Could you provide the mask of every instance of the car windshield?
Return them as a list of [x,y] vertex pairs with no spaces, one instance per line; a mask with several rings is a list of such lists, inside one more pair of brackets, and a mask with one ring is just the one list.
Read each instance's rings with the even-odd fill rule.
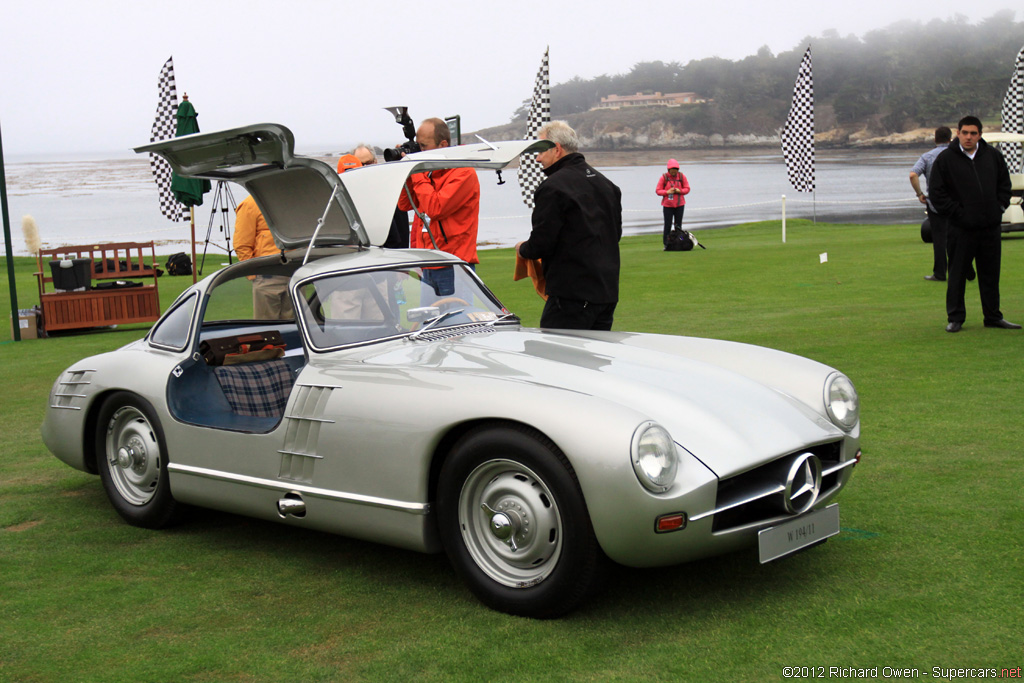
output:
[[322,350],[407,335],[414,339],[427,338],[425,333],[471,324],[493,324],[509,314],[487,289],[482,286],[464,265],[439,267],[374,270],[333,274],[305,282],[298,287],[302,318],[313,349]]

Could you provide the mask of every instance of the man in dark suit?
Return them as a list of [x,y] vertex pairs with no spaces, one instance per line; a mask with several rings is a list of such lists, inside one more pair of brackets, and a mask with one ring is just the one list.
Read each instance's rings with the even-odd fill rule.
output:
[[945,331],[953,333],[960,331],[966,318],[965,293],[967,275],[972,259],[975,263],[985,327],[1020,330],[1020,325],[1005,321],[1000,310],[999,282],[1001,259],[1001,216],[1010,202],[1011,183],[1007,166],[1000,152],[990,146],[981,138],[982,124],[976,116],[966,116],[958,122],[957,138],[935,160],[929,180],[929,198],[937,211],[946,217],[949,229],[950,247],[946,302],[948,323]]

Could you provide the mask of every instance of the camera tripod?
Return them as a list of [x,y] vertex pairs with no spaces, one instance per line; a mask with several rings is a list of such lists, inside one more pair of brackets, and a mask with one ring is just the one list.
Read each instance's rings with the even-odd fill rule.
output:
[[222,247],[214,242],[213,246],[226,250],[230,265],[232,251],[231,242],[230,220],[228,214],[229,208],[233,211],[238,209],[236,203],[226,181],[218,180],[216,186],[204,246],[202,260],[197,270],[198,276],[202,274],[208,247],[210,246],[212,229],[219,210],[220,216],[219,231],[223,233],[226,247]]

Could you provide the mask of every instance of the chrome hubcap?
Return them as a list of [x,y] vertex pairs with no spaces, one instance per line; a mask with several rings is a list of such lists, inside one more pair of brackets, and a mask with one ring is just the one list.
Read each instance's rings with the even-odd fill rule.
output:
[[561,553],[563,532],[561,517],[554,497],[543,480],[524,465],[510,460],[493,460],[480,465],[467,477],[460,495],[459,520],[466,547],[478,566],[493,580],[510,587],[527,587],[541,582],[554,568]]
[[118,449],[117,458],[117,465],[123,469],[133,468],[145,462],[145,444],[139,439],[134,437],[130,439],[130,443]]
[[490,528],[495,538],[506,543],[513,552],[518,549],[515,542],[515,533],[520,532],[523,524],[515,522],[512,516],[492,509],[484,502],[481,506],[482,510],[491,515],[490,522]]
[[106,438],[106,449],[108,470],[112,481],[119,494],[130,504],[143,505],[150,501],[155,494],[160,474],[160,451],[154,430],[144,415],[134,406],[126,406],[117,410],[109,420]]

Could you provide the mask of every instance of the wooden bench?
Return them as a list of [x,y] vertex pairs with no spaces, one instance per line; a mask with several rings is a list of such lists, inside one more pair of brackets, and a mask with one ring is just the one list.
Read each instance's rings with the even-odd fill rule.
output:
[[[54,331],[156,321],[160,314],[160,307],[154,242],[142,243],[113,243],[94,245],[74,245],[39,250],[37,277],[45,331]],[[47,291],[47,285],[54,286],[49,262],[63,259],[89,259],[91,279],[103,281],[152,279],[152,283],[134,287],[103,289],[88,288],[84,291]],[[148,264],[143,257],[147,250],[149,257]]]

